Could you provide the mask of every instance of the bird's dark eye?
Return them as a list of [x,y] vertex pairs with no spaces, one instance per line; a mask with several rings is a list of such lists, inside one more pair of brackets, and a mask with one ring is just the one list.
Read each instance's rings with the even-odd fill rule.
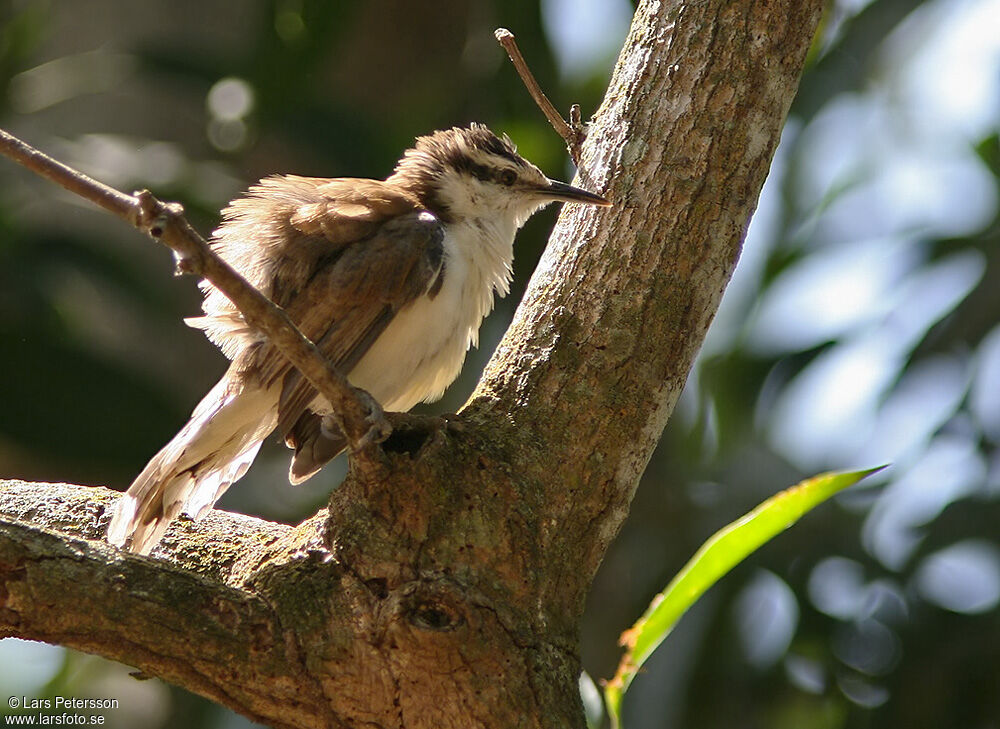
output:
[[500,182],[504,185],[509,187],[513,185],[517,180],[517,175],[515,171],[509,169],[505,169],[500,173],[499,178]]

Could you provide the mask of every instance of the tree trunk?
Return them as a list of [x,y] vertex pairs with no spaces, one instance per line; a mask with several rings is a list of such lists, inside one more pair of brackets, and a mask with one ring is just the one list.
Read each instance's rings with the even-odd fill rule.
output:
[[222,512],[176,525],[152,560],[120,552],[101,540],[116,493],[105,489],[8,481],[0,484],[0,634],[58,643],[123,661],[276,727],[580,727],[578,623],[594,571],[626,516],[634,490],[686,379],[736,261],[820,15],[820,0],[657,2],[642,2],[582,154],[584,185],[614,200],[611,209],[571,207],[562,215],[514,320],[455,427],[433,434],[398,429],[376,457],[352,460],[349,477],[332,495],[329,507],[295,529]]

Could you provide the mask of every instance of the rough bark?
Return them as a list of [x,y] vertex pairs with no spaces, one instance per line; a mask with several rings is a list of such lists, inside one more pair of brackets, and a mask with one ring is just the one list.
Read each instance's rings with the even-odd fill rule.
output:
[[582,727],[578,693],[577,626],[587,588],[611,539],[621,526],[640,476],[675,403],[734,266],[821,11],[820,1],[714,2],[642,3],[581,157],[585,184],[615,201],[612,210],[569,209],[561,218],[519,311],[456,426],[430,433],[400,427],[381,448],[353,461],[347,481],[331,495],[330,507],[295,529],[216,511],[200,523],[179,522],[152,558],[126,555],[100,541],[115,492],[99,488],[7,482],[0,483],[0,633],[54,642],[109,656],[193,690],[273,727]]

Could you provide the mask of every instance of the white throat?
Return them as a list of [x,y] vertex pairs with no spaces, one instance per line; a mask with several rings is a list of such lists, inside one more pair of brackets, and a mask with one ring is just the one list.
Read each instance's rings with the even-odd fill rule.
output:
[[[512,277],[513,243],[517,228],[515,221],[498,216],[485,219],[481,218],[461,220],[446,226],[445,247],[445,266],[461,261],[460,265],[465,269],[465,282],[466,302],[475,308],[476,327],[471,344],[475,346],[478,342],[478,323],[493,309],[494,295],[498,294],[501,298],[507,295]],[[450,273],[446,268],[446,276]]]

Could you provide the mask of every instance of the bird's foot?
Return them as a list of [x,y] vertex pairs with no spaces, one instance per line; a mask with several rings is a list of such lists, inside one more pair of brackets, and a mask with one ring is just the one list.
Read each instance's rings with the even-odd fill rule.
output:
[[[379,403],[366,391],[356,387],[353,392],[361,400],[368,412],[364,422],[368,425],[368,429],[361,435],[351,438],[350,449],[353,453],[363,451],[376,444],[384,442],[392,433],[393,427]],[[342,427],[342,423],[336,424]]]

